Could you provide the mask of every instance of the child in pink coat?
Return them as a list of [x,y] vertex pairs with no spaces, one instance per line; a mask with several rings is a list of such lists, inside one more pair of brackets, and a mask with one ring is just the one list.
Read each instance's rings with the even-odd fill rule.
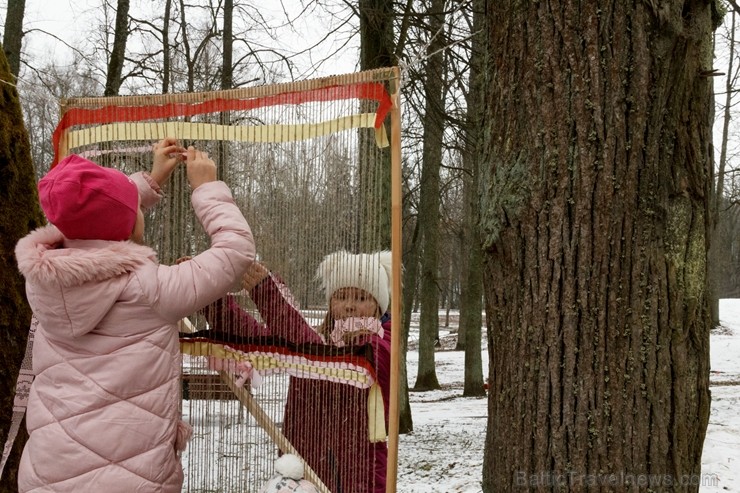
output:
[[[284,417],[283,432],[301,456],[333,493],[378,493],[386,491],[387,447],[385,431],[387,427],[390,380],[390,321],[386,313],[390,302],[390,252],[384,251],[371,254],[356,254],[340,251],[329,255],[321,262],[317,274],[326,293],[329,309],[323,323],[316,329],[310,326],[292,302],[292,297],[280,279],[255,261],[244,276],[242,285],[249,293],[265,323],[259,323],[240,307],[232,295],[206,308],[205,314],[212,329],[233,336],[254,336],[277,337],[293,344],[355,348],[368,356],[374,367],[383,402],[381,409],[369,409],[370,390],[323,380],[291,377]],[[381,413],[380,424],[369,419],[369,411]]]
[[[216,166],[207,154],[190,147],[187,152],[173,139],[166,139],[155,145],[152,173],[136,173],[130,177],[72,154],[63,160],[38,183],[41,206],[51,224],[34,231],[17,243],[16,256],[21,273],[25,276],[27,298],[39,323],[33,348],[34,381],[31,388],[26,417],[29,438],[23,452],[18,475],[19,492],[123,492],[180,493],[184,478],[178,454],[185,446],[189,428],[179,420],[180,358],[177,321],[224,295],[254,259],[254,243],[249,226],[233,200],[228,186],[216,179]],[[144,218],[141,210],[151,207],[161,198],[160,187],[184,158],[195,212],[211,239],[212,247],[183,265],[160,266],[153,250],[143,245]]]

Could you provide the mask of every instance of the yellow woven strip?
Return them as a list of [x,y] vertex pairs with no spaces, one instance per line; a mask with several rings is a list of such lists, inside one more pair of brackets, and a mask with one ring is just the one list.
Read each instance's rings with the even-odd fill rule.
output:
[[376,137],[376,145],[380,148],[387,148],[390,144],[388,139],[388,135],[385,128],[385,124],[381,124],[380,128],[375,129]]
[[371,386],[368,396],[367,408],[368,418],[368,437],[371,442],[378,442],[385,441],[387,434],[384,417],[384,407],[382,393],[379,385],[376,383]]
[[[375,113],[363,113],[312,124],[245,126],[237,126],[187,122],[176,122],[116,123],[97,126],[69,132],[67,136],[70,149],[92,144],[112,141],[157,140],[176,135],[179,139],[251,142],[289,142],[309,139],[355,128],[374,128]],[[376,141],[379,147],[389,146],[384,126],[376,130]]]
[[180,341],[180,347],[183,354],[195,356],[213,356],[223,359],[229,359],[237,361],[249,361],[256,370],[274,370],[278,369],[299,371],[312,374],[338,378],[345,381],[352,381],[367,384],[368,380],[367,375],[359,371],[343,368],[310,365],[301,363],[283,361],[265,354],[245,353],[228,349],[220,344],[203,341]]
[[224,359],[234,359],[232,356],[233,352],[225,349],[223,345],[202,341],[191,341],[185,342],[181,341],[180,344],[181,353],[194,356],[215,356]]
[[366,384],[368,380],[366,374],[354,370],[343,368],[316,366],[293,362],[287,362],[262,354],[256,355],[249,355],[248,359],[256,370],[272,370],[276,369],[293,370],[331,377],[335,377],[347,381],[353,381]]

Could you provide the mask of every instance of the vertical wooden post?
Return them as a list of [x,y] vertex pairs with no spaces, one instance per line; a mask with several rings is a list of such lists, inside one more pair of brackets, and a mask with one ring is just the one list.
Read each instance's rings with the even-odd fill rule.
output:
[[400,70],[395,66],[393,70],[394,76],[391,80],[391,97],[393,105],[390,112],[391,120],[391,234],[392,270],[391,322],[392,326],[390,381],[389,423],[388,461],[386,487],[386,493],[396,493],[396,487],[398,464],[399,416],[399,403],[400,343],[402,319],[401,310],[402,276],[402,184],[401,155]]

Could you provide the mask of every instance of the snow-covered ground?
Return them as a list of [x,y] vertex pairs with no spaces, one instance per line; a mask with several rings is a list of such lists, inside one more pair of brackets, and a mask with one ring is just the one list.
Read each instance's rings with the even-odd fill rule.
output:
[[[410,393],[414,432],[400,437],[397,491],[401,493],[475,493],[481,491],[482,462],[486,423],[487,403],[485,398],[462,398],[464,353],[452,351],[438,351],[436,355],[438,378],[443,389],[437,392]],[[701,492],[740,492],[740,299],[727,299],[720,302],[720,315],[722,327],[711,334],[711,381],[712,403],[710,419],[702,460]],[[415,381],[418,352],[410,351],[408,355],[408,371],[410,385]],[[484,372],[487,372],[487,352],[483,351]]]
[[712,400],[710,419],[702,457],[702,474],[707,475],[714,475],[716,480],[715,484],[701,487],[700,492],[740,492],[740,299],[726,299],[720,301],[720,319],[722,328],[715,330],[710,337],[711,370],[710,377]]
[[[455,492],[480,492],[487,413],[487,398],[462,398],[464,375],[464,353],[460,351],[438,351],[436,355],[437,375],[442,390],[430,392],[411,392],[410,397],[414,430],[411,434],[401,435],[399,439],[397,489],[398,493]],[[418,361],[418,352],[410,351],[407,356],[409,384],[413,387]],[[483,351],[484,374],[487,374],[487,352]]]
[[[400,436],[397,484],[398,493],[480,493],[487,410],[487,398],[463,398],[464,352],[450,350],[454,337],[442,331],[443,350],[436,352],[437,374],[442,389],[434,392],[414,392],[410,394],[414,427],[414,433]],[[183,458],[186,472],[186,492],[256,492],[266,476],[271,474],[276,448],[236,400],[197,399],[183,402],[186,419],[194,425],[194,436]],[[711,334],[711,377],[712,407],[702,460],[701,493],[740,492],[740,298],[720,302],[720,315],[722,326]],[[414,323],[408,356],[408,376],[411,386],[415,381],[419,354],[414,348]],[[277,398],[272,401],[261,401],[267,412],[279,423],[282,416],[282,399]],[[245,463],[246,449],[263,450],[264,456],[257,453]],[[487,350],[483,350],[484,375],[487,371]],[[256,397],[262,392],[261,388],[254,390]]]

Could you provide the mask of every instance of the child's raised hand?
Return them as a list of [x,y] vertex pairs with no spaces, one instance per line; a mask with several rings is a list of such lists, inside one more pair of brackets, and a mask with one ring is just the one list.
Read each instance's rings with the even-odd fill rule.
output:
[[243,289],[250,291],[269,275],[269,271],[264,266],[255,260],[248,268],[244,275],[243,274],[241,285]]
[[184,156],[185,148],[179,145],[176,139],[168,137],[153,145],[153,166],[150,175],[161,187],[168,179],[177,165],[184,160]]
[[208,157],[208,153],[196,150],[194,147],[190,146],[187,151],[187,156],[186,160],[187,166],[187,174],[190,185],[193,190],[205,183],[216,181],[216,166],[213,160]]

